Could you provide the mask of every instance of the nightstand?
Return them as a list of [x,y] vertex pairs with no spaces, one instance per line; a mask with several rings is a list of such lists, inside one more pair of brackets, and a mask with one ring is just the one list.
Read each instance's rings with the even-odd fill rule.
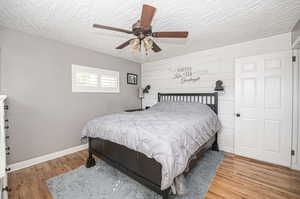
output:
[[140,108],[136,109],[129,109],[124,111],[127,112],[133,112],[140,111],[144,111],[144,109]]

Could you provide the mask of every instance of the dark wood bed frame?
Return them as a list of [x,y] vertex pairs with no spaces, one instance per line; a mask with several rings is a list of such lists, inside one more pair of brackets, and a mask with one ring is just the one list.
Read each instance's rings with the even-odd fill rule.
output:
[[[161,195],[162,195],[163,199],[169,199],[170,187],[165,190],[161,190],[161,164],[155,160],[150,158],[139,152],[130,149],[124,146],[105,140],[98,138],[94,138],[88,137],[89,151],[89,156],[86,163],[86,167],[88,168],[92,167],[96,164],[93,155],[98,157],[117,169],[154,191]],[[218,92],[212,93],[158,93],[158,102],[198,102],[203,104],[207,104],[217,115],[218,113]],[[202,149],[197,151],[196,155],[197,159],[190,161],[189,166],[189,170],[194,166],[197,160],[202,156],[204,152],[210,149],[218,151],[217,132],[214,138],[214,142],[208,146]]]

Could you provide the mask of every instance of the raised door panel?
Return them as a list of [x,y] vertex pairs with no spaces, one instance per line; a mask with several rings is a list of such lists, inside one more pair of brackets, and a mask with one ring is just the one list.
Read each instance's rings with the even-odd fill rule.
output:
[[281,84],[282,86],[281,77],[279,76],[267,76],[269,77],[265,77],[265,85],[264,89],[265,95],[265,101],[264,99],[265,104],[264,104],[266,109],[280,109],[281,107],[281,97],[282,99],[281,91],[282,89]]
[[274,153],[280,153],[280,146],[281,122],[277,120],[265,120],[264,129],[264,140],[263,148],[266,152],[267,151]]
[[245,78],[241,79],[241,99],[241,104],[242,108],[255,108],[256,106],[257,87],[257,83],[256,78]]
[[258,134],[257,133],[258,129],[256,128],[257,120],[255,119],[251,119],[247,118],[245,119],[241,119],[241,127],[242,125],[244,129],[243,132],[242,130],[240,135],[241,137],[239,141],[241,149],[242,148],[244,148],[250,150],[256,150],[256,142],[258,138]]
[[273,59],[266,59],[265,62],[265,71],[272,70],[276,70],[281,69],[282,64],[281,59],[275,58]]
[[246,63],[241,64],[241,72],[240,72],[241,74],[245,73],[249,73],[250,71],[250,73],[257,72],[257,64],[255,63],[250,63],[244,62]]
[[252,119],[249,118],[245,119],[241,119],[240,123],[243,130],[240,131],[238,137],[237,135],[235,141],[236,149],[238,150],[235,150],[236,154],[241,155],[252,158],[257,158],[258,149],[257,147],[257,143],[259,139],[259,131],[257,123],[258,123],[257,119]]

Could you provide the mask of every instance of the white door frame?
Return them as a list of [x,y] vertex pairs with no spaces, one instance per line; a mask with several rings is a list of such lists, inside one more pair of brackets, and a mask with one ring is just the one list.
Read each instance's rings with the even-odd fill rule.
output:
[[291,167],[293,169],[300,170],[300,107],[299,103],[300,97],[300,61],[299,63],[300,55],[300,49],[297,49],[293,50],[293,56],[296,56],[296,62],[293,62],[293,125],[292,144],[292,148],[295,152],[295,156],[292,156]]

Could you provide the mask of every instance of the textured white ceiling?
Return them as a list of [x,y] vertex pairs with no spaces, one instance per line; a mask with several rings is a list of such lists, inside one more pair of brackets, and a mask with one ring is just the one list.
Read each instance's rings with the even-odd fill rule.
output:
[[[300,0],[105,0],[0,0],[0,25],[28,33],[68,43],[142,63],[184,54],[191,52],[232,44],[284,33],[291,31],[296,22],[300,17]],[[126,34],[113,32],[105,30],[97,30],[92,28],[92,24],[95,23],[129,29],[134,22],[140,17],[142,4],[149,4],[157,8],[156,14],[153,20],[153,31],[183,31],[188,30],[190,34],[188,39],[155,39],[163,51],[159,53],[146,56],[142,54],[133,52],[128,48],[124,50],[115,50],[116,46],[132,37]]]

